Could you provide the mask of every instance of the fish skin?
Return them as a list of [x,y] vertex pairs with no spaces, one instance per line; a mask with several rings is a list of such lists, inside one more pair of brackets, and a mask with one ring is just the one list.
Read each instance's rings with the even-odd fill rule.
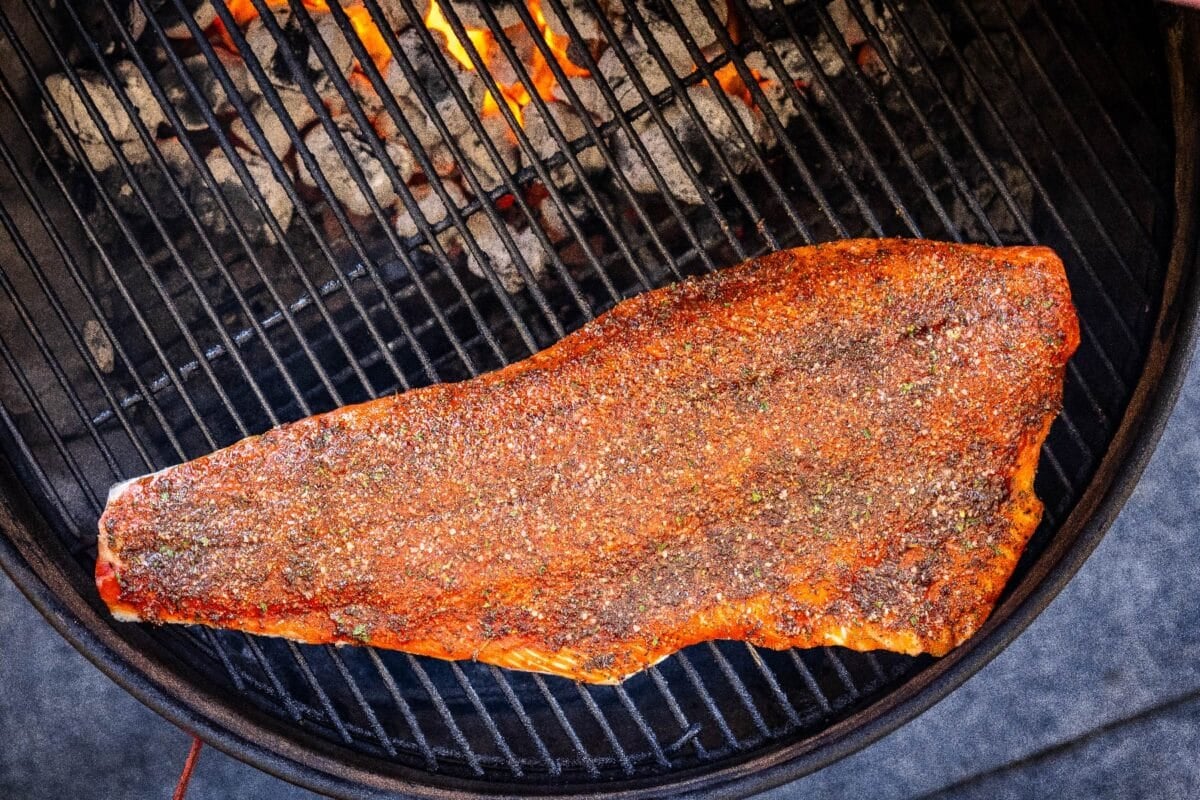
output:
[[987,618],[1041,516],[1033,480],[1042,443],[1060,408],[1065,365],[1080,339],[1063,263],[1048,248],[959,245],[916,240],[853,240],[774,253],[627,300],[546,350],[500,370],[464,382],[431,386],[309,417],[116,488],[101,519],[96,578],[100,595],[119,619],[212,625],[314,643],[365,644],[447,659],[466,659],[597,683],[616,683],[694,642],[734,638],[771,648],[830,645],[942,655],[969,637]]

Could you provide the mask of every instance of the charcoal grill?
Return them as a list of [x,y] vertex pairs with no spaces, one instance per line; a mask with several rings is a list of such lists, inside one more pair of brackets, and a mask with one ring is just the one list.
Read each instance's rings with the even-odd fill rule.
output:
[[[6,0],[0,7],[0,563],[57,629],[108,674],[161,714],[227,752],[294,782],[337,796],[503,794],[746,795],[812,771],[892,730],[962,682],[1023,629],[1081,565],[1132,488],[1170,409],[1192,338],[1197,305],[1195,216],[1199,22],[1190,12],[1103,0],[975,2],[734,0],[725,5],[547,0],[540,6],[456,0],[440,7],[462,57],[446,54],[449,35],[422,24],[429,7],[411,0],[318,3]],[[1063,412],[1046,443],[1036,485],[1047,511],[995,614],[972,640],[941,660],[828,648],[780,653],[724,642],[693,647],[616,687],[587,687],[563,680],[361,648],[308,647],[231,632],[114,623],[91,584],[96,522],[109,484],[205,453],[290,419],[420,385],[472,376],[534,353],[628,295],[773,249],[841,237],[884,235],[1051,245],[1064,257],[1084,330],[1068,374]],[[482,110],[481,92],[507,97],[525,86],[527,98]],[[562,29],[540,37],[535,8]],[[550,74],[559,94],[543,97],[535,84]],[[517,24],[530,33],[520,48],[506,31]]]

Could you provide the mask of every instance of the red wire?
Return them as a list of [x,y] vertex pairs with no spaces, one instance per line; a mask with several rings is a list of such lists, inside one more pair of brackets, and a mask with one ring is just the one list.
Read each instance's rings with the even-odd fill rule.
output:
[[202,747],[202,741],[197,737],[193,737],[192,743],[173,795],[171,800],[184,800],[191,777],[198,757]]

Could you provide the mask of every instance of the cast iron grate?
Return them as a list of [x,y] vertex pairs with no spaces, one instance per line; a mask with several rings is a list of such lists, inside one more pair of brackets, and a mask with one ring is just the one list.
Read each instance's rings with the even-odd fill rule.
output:
[[[475,170],[386,22],[389,13],[423,18],[414,0],[362,2],[460,169],[471,199],[453,197],[434,177],[427,186],[448,208],[433,224],[398,175],[387,175],[418,231],[402,236],[373,194],[300,56],[284,45],[267,68],[246,55],[249,76],[286,129],[289,115],[265,68],[289,70],[370,208],[352,218],[309,151],[317,198],[280,179],[293,216],[286,232],[183,61],[197,54],[206,59],[273,176],[289,174],[194,15],[182,1],[45,5],[21,0],[0,12],[0,228],[0,446],[78,563],[81,583],[92,569],[95,524],[109,484],[197,456],[286,420],[414,386],[475,375],[537,351],[630,294],[775,248],[848,236],[892,235],[1052,245],[1066,261],[1085,334],[1068,376],[1064,413],[1050,435],[1037,482],[1048,512],[1019,571],[1027,569],[1086,487],[1141,370],[1169,244],[1172,137],[1154,14],[1099,2],[800,2],[733,0],[739,31],[712,24],[719,47],[702,50],[672,4],[622,3],[632,30],[646,36],[650,59],[669,64],[651,34],[648,7],[674,27],[698,66],[655,93],[628,67],[638,102],[570,140],[556,127],[546,156],[504,103],[498,110],[530,163],[489,177]],[[368,649],[320,648],[203,629],[164,628],[147,634],[163,656],[189,664],[196,679],[341,748],[451,778],[477,778],[565,790],[721,764],[815,735],[913,677],[929,660],[827,649],[778,653],[725,642],[693,647],[617,687],[586,687],[557,679]],[[46,76],[61,73],[76,86],[83,68],[104,77],[128,111],[133,108],[111,66],[116,51],[141,71],[169,129],[184,130],[184,99],[201,115],[207,146],[225,153],[246,204],[233,203],[193,141],[179,137],[187,160],[213,198],[206,218],[155,148],[157,132],[134,122],[149,162],[133,164],[91,100],[66,110],[46,88]],[[738,171],[688,93],[732,63],[776,143],[744,142],[750,166]],[[484,216],[501,232],[506,214],[521,216],[546,256],[546,273],[509,292],[469,220]],[[438,171],[343,10],[335,2],[328,13],[426,176]],[[384,147],[317,27],[315,4],[287,5],[373,153]],[[492,4],[445,3],[448,26],[466,41],[461,11],[470,5],[497,38],[503,59],[491,64],[468,52],[486,85],[498,95],[497,62],[529,82],[528,70],[504,37]],[[428,30],[415,26],[432,63],[486,154],[498,165],[494,123],[483,120]],[[680,165],[702,202],[683,203],[640,142],[637,124],[658,129]],[[796,114],[778,119],[747,64],[751,55],[784,76],[783,47],[805,80],[781,86]],[[634,192],[611,150],[621,133],[645,161],[656,192]],[[71,113],[93,118],[101,141],[55,140]],[[634,64],[597,0],[583,0],[620,62]],[[558,206],[569,235],[552,242],[539,224],[537,201]],[[224,2],[212,5],[240,52],[252,52]],[[183,54],[167,42],[167,27],[186,27],[196,51]],[[187,96],[168,96],[155,69],[174,69]],[[747,136],[733,96],[716,98],[738,135]],[[111,150],[110,173],[91,165],[83,145]],[[287,39],[262,0],[253,1],[272,36]],[[689,153],[671,128],[679,119],[695,127]],[[146,18],[142,32],[97,20],[129,20],[132,8]],[[522,248],[501,233],[499,245],[520,268]],[[463,241],[457,256],[438,243],[447,230]],[[863,40],[847,44],[846,19],[860,26]],[[604,169],[588,172],[580,158],[597,152]],[[703,18],[717,24],[716,5],[700,2]],[[526,111],[550,114],[535,91]],[[524,4],[512,8],[526,27],[534,23]],[[302,155],[300,129],[286,135]],[[580,66],[599,70],[586,49]],[[562,0],[545,6],[566,18]]]

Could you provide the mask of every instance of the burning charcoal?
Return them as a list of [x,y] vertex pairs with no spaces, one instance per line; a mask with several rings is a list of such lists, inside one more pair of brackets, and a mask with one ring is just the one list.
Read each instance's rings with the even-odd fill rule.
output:
[[[447,210],[438,194],[427,184],[417,184],[410,188],[422,215],[431,226],[435,226],[447,217]],[[405,238],[416,236],[419,232],[418,226],[402,203],[395,222],[397,234]],[[459,186],[452,181],[447,180],[442,184],[454,205],[461,209],[466,203],[465,196]]]
[[[420,20],[414,20],[409,16],[402,3],[397,0],[378,0],[377,4],[382,15],[383,20],[387,27],[394,32],[400,32],[420,23]],[[374,15],[371,18],[374,23]]]
[[[248,23],[244,31],[244,36],[253,56],[260,64],[273,85],[291,87],[295,85],[295,79],[291,69],[284,58],[279,55],[280,41],[261,17],[256,17]],[[301,64],[305,63],[307,44],[306,39],[297,22],[292,19],[290,8],[285,5],[271,8],[272,17],[277,24],[282,38],[286,43],[305,48],[297,54],[297,59]]]
[[[450,5],[464,27],[476,29],[491,29],[474,0],[448,0]],[[498,2],[491,0],[487,0],[501,28],[509,28],[521,25],[521,20],[511,0],[502,0]]]
[[[342,32],[332,14],[310,12],[318,34],[328,49],[331,62],[344,77],[349,75],[355,59],[350,43]],[[324,73],[325,69],[315,47],[310,47],[307,62],[309,69],[322,74],[316,81],[318,88],[323,91],[332,90],[332,84],[326,85],[328,78]]]
[[[274,244],[275,238],[266,220],[251,198],[251,193],[240,179],[223,151],[218,147],[207,156],[206,162],[231,209],[233,216],[253,240]],[[261,194],[270,213],[285,232],[294,214],[294,207],[285,189],[276,179],[267,163],[258,155],[238,148],[236,153],[244,163],[254,186]],[[208,230],[217,236],[230,231],[230,224],[206,185],[197,181],[192,201],[198,217]]]
[[[699,190],[673,152],[663,131],[650,116],[642,116],[635,123],[634,128],[647,152],[653,165],[661,176],[664,184],[677,199],[688,204],[698,205],[704,202]],[[613,138],[618,165],[635,192],[646,194],[657,194],[659,190],[651,171],[628,139],[624,131],[620,129]],[[676,105],[667,108],[667,119],[670,123],[682,110]],[[698,164],[693,157],[692,165],[698,169]],[[688,151],[684,143],[684,153]]]
[[[363,216],[371,214],[371,208],[331,138],[323,125],[316,125],[305,135],[304,143],[311,153],[334,195],[349,212]],[[367,186],[383,209],[387,209],[396,202],[396,191],[387,173],[363,134],[347,122],[338,126],[338,131],[349,152],[349,156],[361,169]],[[414,173],[412,154],[399,140],[386,143],[386,151],[402,181],[406,182]],[[299,179],[304,183],[314,187],[318,184],[303,161],[299,161]]]
[[[525,109],[525,130],[542,160],[546,160],[559,151],[559,145],[552,136],[542,116],[534,104]],[[563,104],[550,102],[545,105],[567,141],[572,143],[586,136],[587,132],[580,120],[573,110]],[[586,174],[602,171],[606,165],[597,147],[593,144],[578,153],[577,157]],[[569,164],[565,163],[553,169],[552,177],[557,186],[570,186],[578,181],[578,176]]]
[[[781,124],[786,125],[798,112],[791,95],[786,89],[786,83],[793,80],[788,74],[780,75],[761,52],[752,52],[745,57],[746,64],[749,69],[755,70],[762,76],[759,86],[767,103],[778,117]],[[768,127],[768,133],[773,136]],[[798,90],[798,94],[804,90]]]
[[[184,60],[184,67],[213,112],[219,115],[231,112],[234,108],[215,73],[215,68],[203,54],[197,54]],[[247,102],[260,96],[257,85],[247,70],[244,61],[238,56],[217,47],[214,52],[237,93]],[[174,78],[167,85],[168,98],[185,114],[191,97],[176,73]],[[199,115],[194,106],[192,113]]]
[[[190,30],[184,20],[180,18],[177,8],[170,0],[164,0],[153,4],[157,19],[162,26],[167,37],[175,39],[184,39],[191,38]],[[191,15],[200,31],[206,29],[217,16],[210,0],[185,0],[184,6],[192,9]]]
[[[467,224],[468,229],[488,260],[488,264],[507,293],[516,294],[526,285],[526,279],[491,221],[481,212],[468,217]],[[549,258],[535,234],[529,229],[517,231],[502,221],[513,241],[516,250],[523,258],[535,280],[540,280],[545,274]],[[486,279],[487,269],[468,251],[467,266],[471,273]]]
[[195,164],[181,143],[178,137],[170,137],[156,140],[155,145],[173,173],[183,182],[194,175]]
[[548,199],[540,203],[537,208],[539,221],[542,228],[553,243],[558,244],[563,242],[570,238],[571,234],[563,214],[556,203]]
[[[695,60],[681,36],[679,28],[662,5],[670,1],[679,15],[679,20],[687,34],[702,51],[717,42],[717,34],[700,8],[699,3],[710,3],[722,26],[728,22],[728,6],[724,0],[637,0],[638,9],[646,19],[651,35],[661,48],[676,74],[684,77],[695,69]],[[649,42],[642,41],[644,46],[649,47]]]
[[[609,60],[607,52],[598,65],[604,73],[615,96],[623,110],[628,111],[646,100],[625,72],[623,65],[614,57]],[[646,51],[636,51],[630,54],[633,65],[646,86],[651,98],[669,87],[669,81],[654,58]],[[609,108],[608,117],[613,112]]]
[[[52,115],[47,111],[46,116],[61,138],[73,134],[84,144],[103,143],[102,131],[89,113],[83,98],[64,74],[53,74],[46,79],[46,90],[63,115],[68,131],[59,131]],[[77,74],[84,90],[94,105],[98,114],[114,140],[124,142],[138,138],[136,127],[120,102],[116,89],[101,74],[80,70]],[[161,108],[154,99],[144,78],[134,65],[128,62],[122,62],[113,67],[121,87],[143,123],[152,134],[163,119]]]
[[486,192],[502,184],[504,174],[514,174],[519,167],[520,161],[518,149],[505,121],[499,115],[492,115],[484,118],[484,127],[502,162],[499,166],[485,148],[480,138],[473,131],[469,131],[457,140],[466,163],[456,165],[461,172],[469,168]]
[[[697,116],[707,127],[733,171],[739,174],[751,168],[754,155],[754,145],[739,133],[731,117],[723,108],[715,92],[706,83],[689,88],[688,95],[696,109]],[[769,141],[772,135],[760,116],[756,114],[738,98],[729,98],[729,105],[751,135],[752,142]],[[677,126],[675,130],[684,130],[684,142],[690,145],[688,152],[697,154],[702,163],[714,157],[689,115],[687,121]],[[675,112],[675,105],[669,111]]]
[[[258,125],[272,152],[282,160],[292,148],[292,140],[280,119],[264,98],[259,98],[250,104],[249,111]],[[230,122],[229,131],[238,141],[240,145],[251,151],[255,151],[259,149],[253,138],[245,121],[240,117],[236,117]],[[311,109],[301,94],[298,98],[305,108]]]
[[[582,0],[561,0],[567,17],[575,27],[580,37],[589,42],[604,41],[606,37],[595,16]],[[607,11],[608,18],[618,36],[622,36],[627,32],[629,24],[628,17],[618,5],[600,0],[598,7]],[[550,2],[543,2],[541,6],[548,30],[565,40],[569,35],[567,28],[560,19],[557,11]],[[572,45],[576,45],[572,36]],[[615,7],[605,8],[611,5]]]

